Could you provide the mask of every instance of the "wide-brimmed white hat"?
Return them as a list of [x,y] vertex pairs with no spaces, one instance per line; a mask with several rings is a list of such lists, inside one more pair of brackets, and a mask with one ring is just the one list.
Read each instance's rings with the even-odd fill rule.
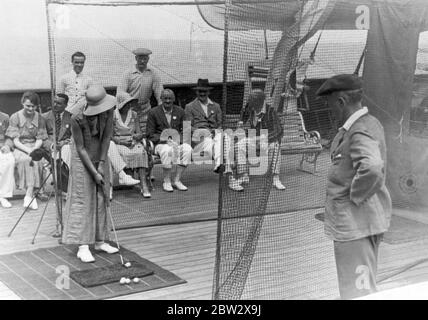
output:
[[117,104],[116,97],[107,94],[103,86],[99,85],[93,85],[87,89],[86,93],[86,97],[87,105],[83,112],[84,116],[94,116],[109,110],[113,108]]
[[117,102],[117,109],[120,110],[127,104],[133,101],[138,101],[138,99],[137,98],[133,98],[130,94],[126,92],[121,91],[119,92],[118,92],[116,96]]

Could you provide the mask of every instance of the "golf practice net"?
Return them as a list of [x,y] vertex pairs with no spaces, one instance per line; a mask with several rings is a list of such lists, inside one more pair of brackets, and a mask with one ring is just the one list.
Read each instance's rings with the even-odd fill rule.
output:
[[[51,62],[52,90],[56,89],[59,77],[71,70],[71,55],[78,50],[86,55],[84,72],[114,95],[122,74],[134,66],[135,60],[132,50],[141,46],[152,49],[149,65],[160,77],[164,86],[175,91],[177,105],[184,107],[196,97],[192,89],[199,78],[208,79],[213,87],[210,98],[222,107],[224,128],[234,130],[251,91],[263,89],[268,104],[277,111],[285,132],[280,144],[268,157],[265,170],[258,170],[255,164],[243,191],[237,192],[229,187],[230,173],[213,174],[213,165],[190,164],[182,179],[190,191],[168,194],[162,191],[162,165],[154,166],[154,189],[150,200],[143,199],[137,189],[115,188],[112,210],[117,229],[216,220],[218,225],[213,287],[213,299],[306,299],[337,298],[338,292],[332,242],[325,237],[322,223],[313,217],[323,212],[326,178],[330,163],[329,146],[337,130],[337,125],[324,100],[315,96],[315,92],[325,79],[340,73],[356,73],[364,79],[364,102],[385,128],[388,150],[387,182],[395,207],[418,211],[426,209],[428,187],[426,163],[428,157],[427,138],[428,105],[424,105],[428,89],[428,77],[424,77],[424,70],[428,70],[428,38],[423,41],[425,4],[419,1],[411,8],[388,4],[384,1],[309,0],[257,1],[242,0],[204,1],[64,1],[48,0],[47,4]],[[285,190],[277,190],[273,184],[276,168]],[[418,23],[409,20],[413,14],[419,17]],[[401,21],[410,27],[400,30]]]

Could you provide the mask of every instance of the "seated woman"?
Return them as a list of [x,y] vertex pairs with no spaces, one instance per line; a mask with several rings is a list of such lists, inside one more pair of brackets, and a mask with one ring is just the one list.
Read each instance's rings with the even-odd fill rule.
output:
[[[238,179],[234,179],[231,175],[229,182],[229,187],[235,191],[243,191],[241,183],[249,183],[249,167],[247,159],[248,155],[247,150],[255,150],[262,140],[266,138],[268,145],[268,162],[272,161],[274,151],[278,154],[283,131],[277,112],[265,103],[265,97],[264,92],[260,89],[254,89],[250,96],[247,104],[241,112],[241,120],[238,124],[238,128],[249,122],[250,128],[256,130],[256,134],[242,139],[236,145],[237,162],[236,169],[236,174],[242,176]],[[281,182],[279,178],[281,163],[281,158],[279,155],[273,173],[273,186],[279,190],[285,190],[285,186]],[[262,132],[266,130],[266,137]],[[262,168],[262,163],[259,164]]]
[[15,183],[14,175],[15,159],[11,151],[13,148],[13,142],[5,136],[6,131],[9,125],[9,117],[7,114],[0,112],[0,182],[0,205],[4,208],[9,208],[13,205],[6,199],[12,197]]
[[33,161],[29,155],[33,151],[41,147],[44,141],[48,138],[46,130],[46,124],[44,119],[36,110],[40,104],[40,98],[37,93],[29,91],[24,93],[21,99],[23,109],[15,113],[11,116],[9,126],[6,132],[6,136],[10,138],[14,144],[14,155],[16,163],[18,176],[19,177],[18,184],[18,189],[26,189],[26,194],[24,198],[24,207],[29,207],[36,210],[38,207],[36,199],[32,200],[33,194],[35,188],[41,188],[40,183],[43,166],[41,161]]
[[[151,196],[146,179],[146,172],[149,165],[148,160],[148,155],[143,144],[144,140],[138,122],[137,113],[131,110],[138,100],[131,97],[128,93],[120,92],[117,96],[117,108],[114,112],[114,119],[112,144],[110,144],[111,154],[117,154],[117,152],[126,164],[126,168],[134,169],[138,169],[141,189],[141,193],[144,198],[150,198]],[[114,161],[118,156],[114,156],[111,161]]]
[[110,184],[110,164],[107,156],[113,129],[113,109],[116,104],[116,100],[112,95],[107,95],[105,89],[98,85],[92,85],[86,92],[87,105],[82,113],[72,116],[71,121],[72,138],[71,149],[71,162],[67,199],[64,212],[64,228],[62,236],[62,244],[79,244],[77,256],[82,262],[91,262],[96,261],[89,249],[89,245],[95,244],[94,249],[112,254],[118,252],[117,248],[110,246],[107,242],[111,228],[107,210],[108,192]]

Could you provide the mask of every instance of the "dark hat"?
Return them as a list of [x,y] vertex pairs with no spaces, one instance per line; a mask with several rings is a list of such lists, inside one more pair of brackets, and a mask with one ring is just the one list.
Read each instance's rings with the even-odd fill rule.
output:
[[138,56],[143,55],[148,55],[152,54],[152,51],[146,48],[138,48],[132,51],[134,55]]
[[332,92],[339,91],[355,90],[362,89],[362,81],[357,75],[351,74],[341,74],[332,77],[324,82],[321,86],[316,93],[318,96],[322,96],[331,94]]
[[198,79],[197,84],[197,86],[192,88],[194,90],[210,90],[214,88],[210,86],[209,83],[208,79]]

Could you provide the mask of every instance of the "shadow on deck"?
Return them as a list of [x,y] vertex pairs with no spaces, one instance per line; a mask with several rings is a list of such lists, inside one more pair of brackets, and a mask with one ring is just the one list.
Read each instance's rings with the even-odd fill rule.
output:
[[[120,297],[116,299],[212,299],[217,234],[218,196],[218,176],[211,172],[211,166],[190,166],[183,179],[190,191],[166,193],[161,188],[161,168],[157,166],[154,173],[157,178],[151,200],[144,200],[135,189],[119,190],[115,193],[113,204],[113,214],[120,230],[118,235],[122,245],[186,280],[186,284]],[[315,175],[297,171],[297,157],[283,157],[281,178],[287,189],[283,191],[272,190],[248,278],[241,298],[250,299],[334,299],[338,297],[336,273],[332,242],[325,237],[322,224],[313,216],[323,210],[325,175],[329,158],[324,153],[319,160],[319,172]],[[55,208],[53,200],[49,204],[34,246],[31,241],[45,204],[39,201],[39,209],[26,214],[11,237],[6,236],[22,212],[22,200],[14,200],[12,209],[0,209],[0,254],[50,247],[58,245],[57,239],[51,237],[55,224]],[[389,274],[403,266],[428,256],[428,240],[419,240],[394,245],[382,243],[380,248],[379,275]],[[390,288],[428,280],[428,263],[416,266],[385,281],[379,289]],[[257,188],[257,177],[246,192],[236,194],[236,201],[245,201]],[[0,299],[19,299],[10,289],[0,283]],[[231,241],[243,231],[236,223],[237,229],[222,239]]]

